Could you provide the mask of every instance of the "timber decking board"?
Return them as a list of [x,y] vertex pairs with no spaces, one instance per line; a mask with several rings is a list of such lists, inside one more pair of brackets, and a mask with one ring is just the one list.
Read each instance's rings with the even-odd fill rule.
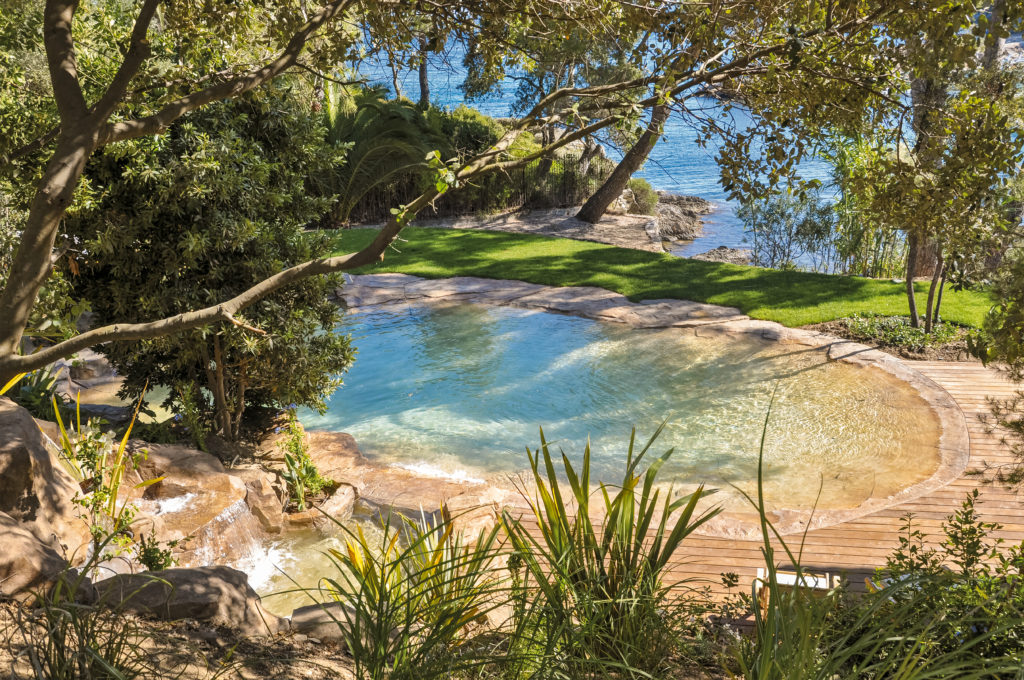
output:
[[[983,520],[999,522],[1003,527],[993,535],[1004,538],[1006,547],[1024,541],[1024,496],[988,482],[991,474],[971,475],[966,473],[945,486],[895,506],[838,524],[810,531],[805,536],[794,534],[783,537],[795,554],[803,541],[802,565],[816,572],[846,573],[854,590],[863,590],[865,578],[876,568],[884,565],[887,557],[898,544],[899,530],[907,513],[914,513],[916,526],[936,542],[943,521],[958,508],[969,490],[979,488],[980,494],[976,507]],[[1012,462],[1013,455],[997,433],[991,433],[979,417],[988,413],[988,397],[1003,398],[1012,396],[1017,388],[1000,373],[975,362],[929,362],[907,361],[909,365],[947,391],[964,413],[970,445],[968,471],[979,469],[985,461],[994,464]],[[672,583],[685,579],[697,579],[715,595],[723,596],[727,593],[720,582],[721,574],[731,571],[739,577],[739,588],[748,591],[758,568],[764,566],[761,541],[689,535],[670,563],[666,581]],[[789,558],[774,539],[775,562],[781,565],[791,564]]]

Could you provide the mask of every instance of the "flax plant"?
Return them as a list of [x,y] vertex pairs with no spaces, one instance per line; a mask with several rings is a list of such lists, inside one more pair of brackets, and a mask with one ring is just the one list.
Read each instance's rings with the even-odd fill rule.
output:
[[598,485],[598,491],[591,490],[591,451],[588,443],[578,472],[563,451],[561,469],[568,484],[568,495],[564,494],[552,451],[541,430],[541,447],[535,452],[528,451],[536,494],[530,500],[531,521],[536,523],[539,538],[524,524],[507,513],[503,516],[506,532],[536,594],[524,610],[526,618],[533,618],[534,647],[544,648],[545,658],[541,675],[572,678],[598,676],[657,677],[679,640],[675,624],[681,608],[691,603],[672,597],[664,581],[665,570],[687,536],[720,512],[716,508],[697,514],[697,503],[708,494],[702,486],[692,494],[673,500],[671,492],[654,487],[657,475],[673,451],[667,451],[640,472],[651,446],[664,428],[663,424],[640,450],[636,451],[636,431],[632,431],[621,486]]

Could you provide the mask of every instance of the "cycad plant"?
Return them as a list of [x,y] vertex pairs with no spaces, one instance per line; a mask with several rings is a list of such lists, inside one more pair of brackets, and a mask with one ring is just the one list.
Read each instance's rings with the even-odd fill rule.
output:
[[[543,654],[542,676],[575,678],[599,676],[634,677],[657,677],[678,641],[677,617],[695,603],[676,597],[664,579],[666,568],[688,535],[719,513],[717,508],[698,513],[697,505],[706,495],[703,486],[688,496],[672,499],[672,491],[656,488],[655,483],[660,469],[673,453],[669,450],[640,471],[661,429],[637,452],[635,428],[631,436],[621,486],[599,485],[597,491],[591,489],[590,467],[591,451],[588,443],[578,472],[563,451],[560,465],[569,491],[567,498],[549,445],[542,432],[540,450],[528,452],[536,494],[530,501],[531,515],[524,522],[506,512],[503,522],[511,543],[526,572],[522,587],[532,591],[518,635],[533,634],[534,647]],[[535,522],[538,536],[530,529]]]
[[347,222],[353,209],[361,199],[374,189],[416,174],[427,167],[425,160],[428,153],[445,145],[428,126],[421,111],[410,102],[403,100],[387,100],[381,88],[364,89],[353,95],[345,87],[329,83],[326,90],[324,116],[328,143],[341,147],[347,146],[344,163],[336,169],[330,183],[331,192],[338,197],[332,216],[338,224]]

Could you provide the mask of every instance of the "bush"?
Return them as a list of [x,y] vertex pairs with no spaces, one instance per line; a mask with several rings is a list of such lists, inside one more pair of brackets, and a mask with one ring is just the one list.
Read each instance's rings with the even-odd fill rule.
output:
[[659,198],[657,193],[649,183],[644,179],[635,177],[630,179],[627,186],[633,192],[633,203],[629,208],[628,212],[634,214],[655,215]]
[[908,317],[866,316],[856,315],[845,320],[849,332],[855,339],[874,342],[886,346],[904,348],[918,353],[929,347],[942,345],[956,340],[964,333],[961,327],[948,323],[939,323],[934,325],[931,333],[926,332],[923,327],[913,328]]

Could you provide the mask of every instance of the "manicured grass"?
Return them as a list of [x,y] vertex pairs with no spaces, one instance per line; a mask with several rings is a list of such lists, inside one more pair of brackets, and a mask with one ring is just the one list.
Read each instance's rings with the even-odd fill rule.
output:
[[[558,238],[479,231],[408,227],[394,249],[387,253],[383,262],[362,269],[358,273],[398,272],[429,278],[465,276],[521,280],[541,284],[561,286],[596,286],[616,291],[634,300],[674,298],[736,307],[751,317],[776,321],[792,327],[860,314],[906,315],[907,305],[903,284],[862,278],[775,270],[698,261],[594,243]],[[975,291],[955,291],[947,286],[941,312],[945,320],[978,327],[992,303],[988,293]],[[355,251],[369,242],[375,232],[363,229],[338,232],[337,253]],[[919,282],[919,306],[923,309],[928,286]]]

